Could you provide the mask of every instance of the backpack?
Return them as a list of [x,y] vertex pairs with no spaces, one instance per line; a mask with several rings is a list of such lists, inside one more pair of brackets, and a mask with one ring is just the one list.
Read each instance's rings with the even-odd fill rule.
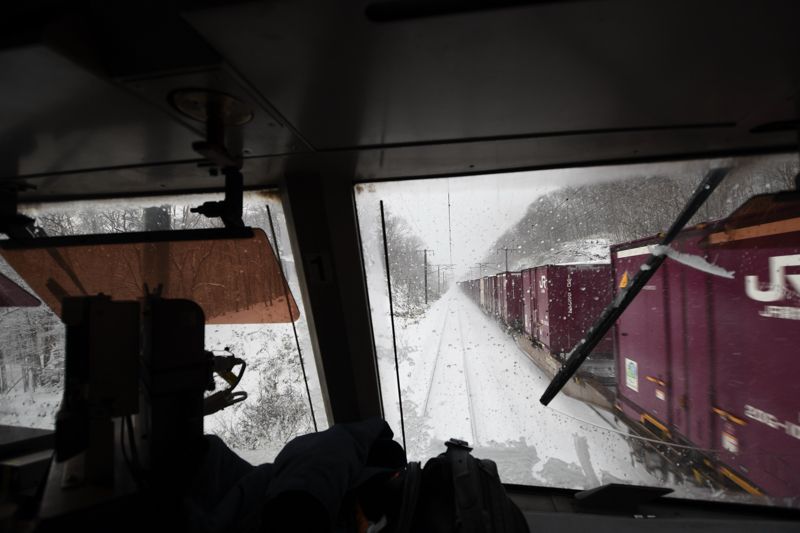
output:
[[399,533],[529,533],[529,529],[520,509],[508,497],[498,475],[496,464],[490,460],[474,458],[466,442],[451,438],[446,444],[447,451],[429,460],[421,470],[419,462],[410,462],[406,471],[402,502],[392,531]]

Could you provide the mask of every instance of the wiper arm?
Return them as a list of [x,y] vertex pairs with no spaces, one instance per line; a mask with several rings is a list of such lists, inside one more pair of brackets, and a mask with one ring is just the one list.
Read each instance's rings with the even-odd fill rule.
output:
[[555,375],[540,399],[542,405],[547,405],[568,382],[591,352],[651,278],[666,258],[663,249],[673,241],[728,173],[730,168],[717,168],[710,171],[696,189],[679,215],[643,267],[637,272],[629,286],[623,289],[604,310],[596,322],[570,352],[565,364]]

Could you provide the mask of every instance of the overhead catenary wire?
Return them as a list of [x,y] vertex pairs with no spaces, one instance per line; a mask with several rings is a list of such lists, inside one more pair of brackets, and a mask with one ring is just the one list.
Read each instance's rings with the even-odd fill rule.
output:
[[315,432],[319,432],[312,399],[300,343],[295,323],[292,319],[292,314],[289,285],[283,266],[281,258],[274,224],[270,207],[267,204],[266,207],[272,235],[275,254],[281,276],[285,299],[286,301],[289,319],[292,327],[302,373],[309,403],[310,412]]
[[381,223],[383,240],[383,246],[387,280],[388,294],[392,339],[393,350],[395,362],[396,378],[400,416],[401,432],[403,444],[403,448],[407,450],[406,443],[401,385],[400,383],[399,364],[396,337],[396,331],[394,319],[393,303],[391,279],[390,266],[384,208],[384,204],[381,199],[380,204]]
[[449,263],[451,264],[453,263],[452,252],[452,236],[451,213],[450,185],[450,181],[448,178],[447,183],[447,187],[448,191],[447,194],[448,216],[448,229],[449,251]]

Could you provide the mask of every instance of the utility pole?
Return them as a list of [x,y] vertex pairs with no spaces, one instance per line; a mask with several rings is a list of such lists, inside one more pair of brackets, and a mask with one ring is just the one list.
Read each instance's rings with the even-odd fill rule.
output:
[[424,296],[425,304],[429,303],[428,302],[428,269],[427,256],[429,251],[433,256],[433,250],[428,249],[424,249],[420,251],[422,251],[424,255]]
[[491,269],[491,264],[489,263],[477,263],[477,265],[479,269],[479,277],[483,278],[483,268],[486,267],[490,267]]
[[[452,237],[451,214],[451,207],[449,187],[449,179],[448,182],[448,192],[447,196],[448,214],[448,229],[449,251],[449,259],[452,264]],[[798,188],[800,191],[800,174],[798,174]]]
[[514,248],[508,247],[507,246],[499,249],[498,248],[498,252],[503,251],[505,252],[505,272],[509,272],[508,265],[508,252],[511,251],[516,251],[517,249],[518,248]]
[[437,292],[440,297],[441,295],[441,288],[442,274],[442,270],[446,270],[450,269],[455,265],[451,264],[443,264],[445,265],[439,264],[441,265],[437,265],[437,277],[438,281]]

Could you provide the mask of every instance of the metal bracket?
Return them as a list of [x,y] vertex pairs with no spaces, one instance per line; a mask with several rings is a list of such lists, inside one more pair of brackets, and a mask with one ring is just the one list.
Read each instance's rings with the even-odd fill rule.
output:
[[231,154],[225,145],[224,122],[220,117],[219,110],[213,107],[208,107],[206,125],[207,140],[193,143],[192,148],[217,167],[222,169],[225,179],[225,199],[221,201],[206,202],[199,207],[191,209],[191,212],[199,213],[209,218],[221,218],[226,227],[245,227],[242,219],[243,201],[243,176],[240,170],[242,166],[242,158]]
[[212,201],[203,203],[201,206],[189,210],[194,213],[198,213],[209,218],[221,218],[225,226],[229,228],[233,227],[240,228],[244,227],[244,223],[242,218],[243,208],[243,177],[238,168],[232,167],[227,167],[222,169],[225,176],[225,199],[222,201]]

